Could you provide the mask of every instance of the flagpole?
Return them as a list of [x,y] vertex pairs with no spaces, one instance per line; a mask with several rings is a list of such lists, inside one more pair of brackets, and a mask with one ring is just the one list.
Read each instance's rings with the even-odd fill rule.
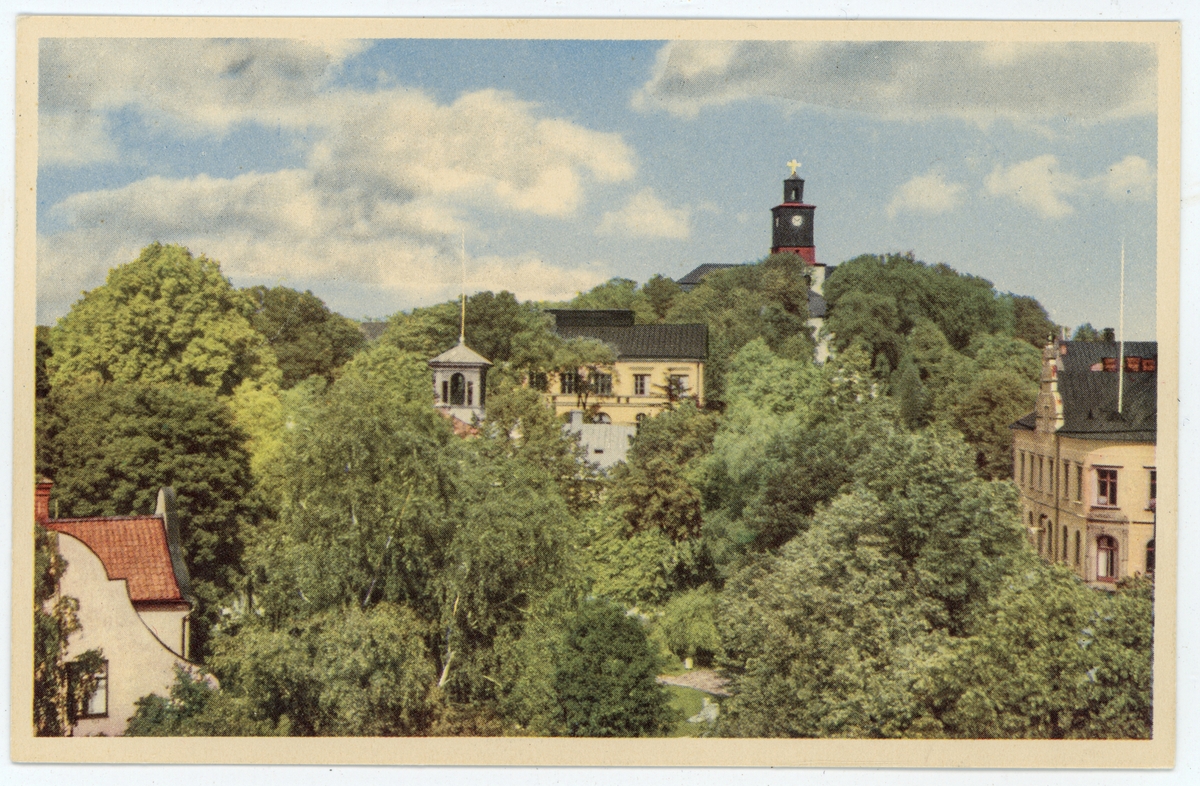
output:
[[460,344],[465,344],[465,299],[466,279],[465,256],[465,230],[463,230],[461,237],[461,250],[460,257],[462,269],[461,317],[460,326]]
[[1123,413],[1123,382],[1125,373],[1124,354],[1124,301],[1125,279],[1125,251],[1124,240],[1122,237],[1121,247],[1120,292],[1119,335],[1120,344],[1118,370],[1119,375],[1118,396],[1118,414]]

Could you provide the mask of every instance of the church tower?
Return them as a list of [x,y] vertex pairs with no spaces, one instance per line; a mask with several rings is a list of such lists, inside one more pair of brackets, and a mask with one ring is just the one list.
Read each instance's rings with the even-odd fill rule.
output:
[[484,420],[487,370],[492,364],[488,360],[469,348],[460,336],[459,344],[427,362],[433,371],[433,382],[436,408],[441,412],[454,417],[466,424],[471,424],[474,418]]
[[804,180],[796,175],[796,171],[800,164],[794,159],[787,164],[791,170],[790,176],[783,181],[784,189],[783,202],[772,208],[772,236],[771,253],[793,253],[802,257],[811,268],[812,289],[820,295],[825,275],[825,266],[816,262],[814,238],[814,217],[816,206],[804,203],[803,194]]

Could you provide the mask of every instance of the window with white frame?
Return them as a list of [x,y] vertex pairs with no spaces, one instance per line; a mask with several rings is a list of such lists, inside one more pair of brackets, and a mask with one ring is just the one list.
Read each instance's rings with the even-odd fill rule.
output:
[[1106,507],[1116,507],[1118,503],[1118,474],[1116,468],[1097,468],[1097,486],[1096,505]]
[[636,374],[633,376],[634,388],[634,395],[641,396],[647,395],[649,390],[649,381],[650,375],[646,374]]
[[1118,569],[1118,550],[1117,541],[1111,536],[1104,535],[1097,538],[1097,563],[1096,578],[1100,581],[1116,581]]
[[101,660],[97,663],[86,663],[81,660],[68,663],[68,690],[71,700],[71,711],[75,718],[89,718],[108,717],[108,660]]

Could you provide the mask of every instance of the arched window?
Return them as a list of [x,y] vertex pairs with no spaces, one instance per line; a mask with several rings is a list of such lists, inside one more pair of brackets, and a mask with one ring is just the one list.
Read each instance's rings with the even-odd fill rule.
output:
[[612,420],[609,414],[602,412],[597,412],[593,418],[593,422],[597,424],[611,424]]
[[1112,536],[1100,536],[1097,540],[1097,563],[1096,580],[1112,582],[1117,580],[1118,560],[1118,550],[1117,541]]
[[467,382],[466,401],[466,406],[474,406],[474,384],[471,380]]
[[449,382],[443,379],[441,387],[441,400],[443,404],[449,404],[450,399],[449,396]]
[[454,373],[450,380],[450,404],[456,406],[463,406],[465,399],[465,390],[466,388],[464,376],[460,373]]
[[1145,564],[1147,573],[1154,573],[1155,569],[1155,539],[1152,538],[1147,544],[1146,549],[1146,560]]

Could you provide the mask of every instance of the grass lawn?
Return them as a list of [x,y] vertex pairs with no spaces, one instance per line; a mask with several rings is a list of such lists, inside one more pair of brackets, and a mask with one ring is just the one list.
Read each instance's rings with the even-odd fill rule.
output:
[[673,737],[684,737],[699,736],[705,731],[712,727],[706,723],[688,723],[686,719],[700,712],[703,705],[703,699],[707,697],[712,701],[717,701],[717,699],[701,691],[669,684],[666,688],[669,694],[671,707],[677,711],[679,718],[674,727],[667,735]]

